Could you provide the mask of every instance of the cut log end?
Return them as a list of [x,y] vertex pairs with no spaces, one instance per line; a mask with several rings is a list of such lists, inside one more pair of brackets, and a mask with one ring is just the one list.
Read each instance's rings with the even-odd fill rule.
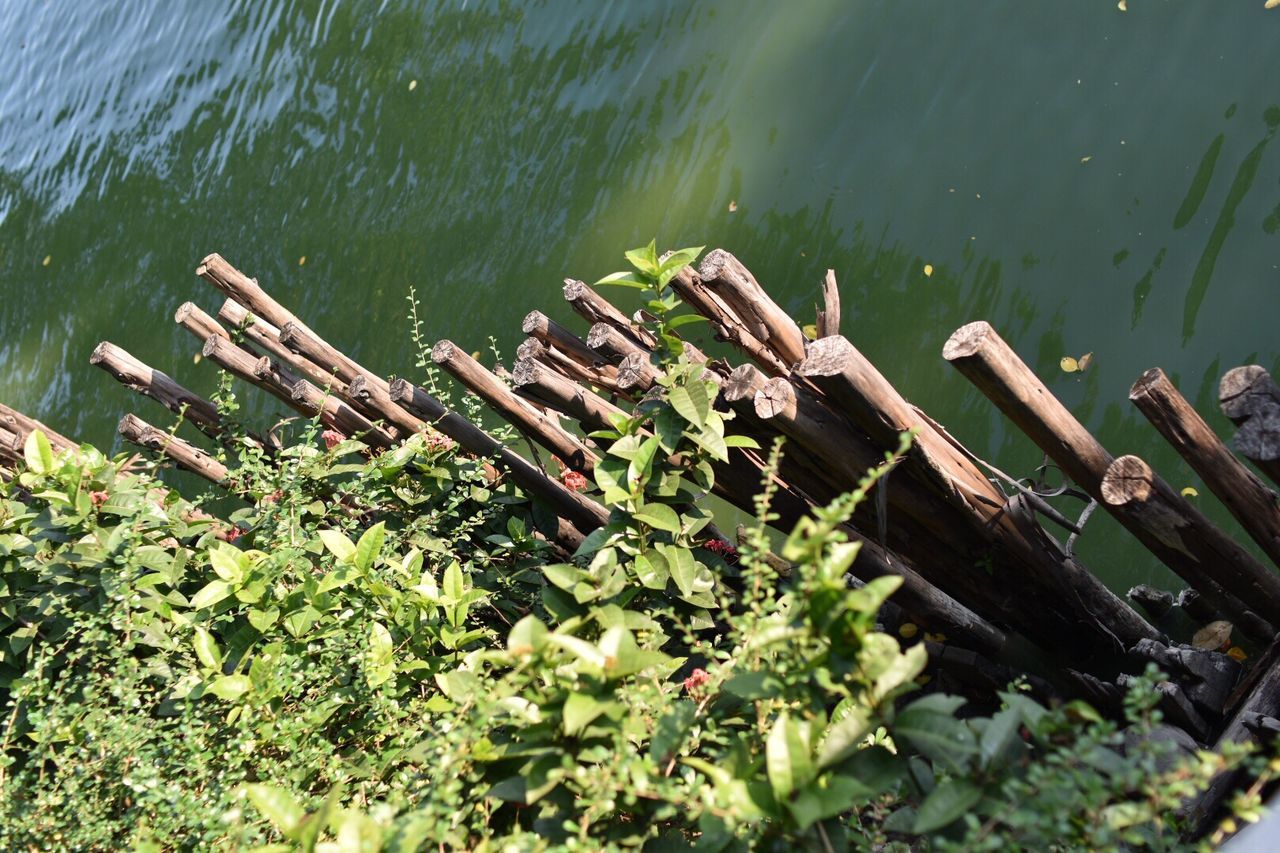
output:
[[446,339],[437,342],[433,347],[431,353],[433,361],[438,364],[443,364],[452,361],[457,355],[458,349],[454,343]]
[[200,309],[193,303],[188,301],[181,304],[175,312],[174,317],[174,322],[178,324],[182,324],[194,313]]
[[515,363],[512,375],[512,382],[517,387],[535,384],[540,380],[541,368],[532,358],[521,358]]
[[349,397],[364,400],[368,399],[372,393],[369,380],[365,375],[361,374],[353,378],[346,388]]
[[586,297],[588,288],[586,284],[579,280],[569,279],[565,279],[563,290],[564,299],[569,302],[574,302]]
[[103,341],[96,345],[89,359],[90,364],[95,365],[99,364],[109,359],[117,347],[109,341]]
[[942,354],[945,360],[950,361],[971,356],[981,350],[985,344],[987,337],[994,334],[994,328],[986,321],[976,321],[965,325],[952,334],[944,346]]
[[1258,462],[1274,462],[1280,460],[1280,408],[1273,408],[1250,417],[1239,430],[1234,439],[1234,447],[1248,459]]
[[1280,403],[1280,391],[1267,370],[1257,364],[1232,368],[1222,377],[1219,387],[1219,401],[1223,414],[1238,425],[1245,419],[1270,406],[1271,402]]
[[596,323],[590,329],[586,339],[587,345],[593,349],[600,347],[609,341],[614,332],[613,328],[609,325],[605,323]]
[[217,353],[224,343],[223,339],[216,335],[210,335],[205,341],[202,347],[202,355],[205,357],[210,357]]
[[796,405],[796,397],[795,390],[787,379],[779,377],[767,381],[754,397],[754,405],[757,415],[764,420],[784,415],[794,416]]
[[1115,459],[1108,468],[1101,483],[1100,490],[1104,501],[1110,506],[1122,506],[1132,503],[1141,503],[1149,499],[1155,490],[1155,475],[1148,463],[1135,456],[1125,456]]
[[655,372],[646,354],[638,352],[633,352],[624,357],[618,364],[617,381],[617,387],[624,391],[649,385]]
[[302,330],[294,321],[288,321],[280,328],[278,338],[281,343],[287,346],[301,336]]
[[526,334],[545,333],[549,326],[549,318],[540,311],[535,310],[528,313],[524,318],[522,322],[522,331]]
[[392,401],[397,402],[411,400],[415,389],[412,383],[403,378],[397,378],[391,381],[389,391],[389,395]]
[[1136,400],[1148,394],[1152,388],[1170,383],[1162,368],[1157,367],[1146,370],[1131,387],[1129,396],[1130,400]]
[[717,278],[724,269],[735,258],[732,254],[722,249],[717,248],[708,253],[703,259],[698,268],[698,274],[704,281]]
[[743,364],[733,370],[722,387],[725,400],[729,402],[736,402],[753,399],[757,391],[761,389],[768,379],[755,365]]
[[821,338],[809,344],[806,357],[795,368],[795,372],[804,377],[824,377],[837,375],[843,372],[857,353],[852,344],[842,336],[835,335]]
[[528,337],[517,347],[516,354],[518,360],[533,359],[537,359],[545,356],[546,352],[546,347],[536,338]]
[[306,380],[299,380],[293,387],[290,393],[291,398],[295,401],[302,402],[314,399],[321,394],[318,388]]

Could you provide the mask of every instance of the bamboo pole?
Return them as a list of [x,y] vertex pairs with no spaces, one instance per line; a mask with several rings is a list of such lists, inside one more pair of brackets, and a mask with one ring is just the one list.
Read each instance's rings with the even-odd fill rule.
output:
[[157,452],[174,462],[182,468],[196,474],[214,485],[228,488],[230,477],[227,467],[199,448],[171,434],[158,429],[132,414],[125,414],[118,423],[118,432],[127,441],[137,446]]
[[572,359],[553,347],[549,347],[536,337],[527,337],[517,348],[516,353],[517,359],[530,359],[535,360],[570,380],[603,389],[612,394],[619,394],[630,399],[631,395],[623,392],[619,385],[617,367],[602,363],[588,367]]
[[1235,457],[1158,367],[1145,372],[1130,389],[1130,399],[1203,480],[1208,488],[1219,498],[1250,536],[1276,564],[1280,566],[1280,512],[1276,494]]
[[629,416],[622,409],[532,359],[521,359],[515,363],[512,380],[517,394],[541,403],[567,415],[580,422],[586,431],[609,430],[614,428],[610,417]]
[[609,324],[628,337],[639,346],[650,349],[656,344],[656,338],[644,327],[635,323],[596,291],[581,281],[565,278],[563,293],[565,299],[575,311],[589,323],[594,324],[603,322]]
[[97,344],[90,358],[90,363],[103,369],[128,388],[154,400],[189,422],[206,435],[220,442],[226,439],[224,425],[215,405],[210,401],[190,391],[163,372],[150,367],[123,349],[107,341]]
[[802,331],[792,318],[772,300],[742,263],[730,253],[722,249],[715,249],[704,257],[699,267],[699,277],[704,284],[719,295],[755,338],[766,345],[787,368],[805,358],[805,340]]
[[70,439],[51,429],[46,425],[0,402],[0,427],[13,435],[16,442],[14,447],[21,459],[26,441],[31,432],[38,430],[43,432],[54,450],[64,450],[75,449],[79,446]]
[[683,267],[669,283],[682,301],[708,320],[718,337],[732,344],[754,361],[770,376],[784,376],[789,374],[790,368],[768,346],[753,335],[745,324],[721,298],[703,282],[691,267]]
[[608,512],[603,506],[565,487],[504,446],[473,423],[446,408],[430,395],[403,379],[396,379],[391,384],[390,398],[414,415],[428,422],[468,451],[480,457],[493,459],[495,464],[507,471],[518,486],[531,496],[545,502],[560,516],[570,521],[583,534],[588,534],[608,522]]
[[375,448],[389,448],[398,444],[398,439],[381,427],[368,420],[364,415],[333,394],[324,392],[306,380],[300,380],[292,386],[291,397],[304,413],[312,417],[319,417],[324,424],[348,437],[355,438]]
[[[1101,485],[1102,499],[1116,515],[1136,518],[1136,523],[1160,538],[1166,547],[1178,550],[1197,566],[1199,578],[1211,580],[1243,602],[1248,602],[1248,608],[1273,624],[1280,624],[1280,575],[1270,572],[1160,479],[1142,459],[1131,455],[1119,457],[1110,465]],[[1243,617],[1237,612],[1229,615],[1238,619]],[[1200,584],[1187,577],[1198,589]],[[1226,603],[1213,602],[1225,607]]]
[[[1122,505],[1106,501],[1100,486],[1114,459],[1090,433],[1063,406],[988,323],[979,321],[960,328],[945,344],[942,355],[986,395],[1063,470],[1066,475],[1103,506],[1166,565],[1226,611],[1238,616],[1252,610],[1266,617],[1279,603],[1248,600],[1248,606],[1229,598],[1237,593],[1224,585],[1219,588],[1223,574],[1235,580],[1254,575],[1254,582],[1242,585],[1241,589],[1267,589],[1272,583],[1257,572],[1261,567],[1254,560],[1229,567],[1204,565],[1182,545],[1167,542],[1165,526],[1151,527],[1152,514],[1121,511]],[[1175,493],[1170,502],[1182,516],[1195,510]]]
[[[219,309],[218,318],[239,330],[249,342],[274,358],[277,365],[286,367],[295,374],[296,378],[304,378],[321,388],[333,389],[342,383],[331,372],[327,372],[308,359],[284,346],[279,340],[279,330],[254,315],[232,299],[228,298]],[[251,351],[250,347],[241,344],[246,350]]]
[[581,441],[517,396],[493,374],[450,341],[442,339],[433,347],[432,356],[434,361],[528,437],[542,445],[573,469],[590,477],[599,457]]
[[632,352],[623,357],[617,365],[617,385],[621,390],[630,392],[636,395],[641,395],[649,390],[656,382],[661,373],[652,365],[650,355],[644,352]]
[[585,344],[597,354],[597,358],[616,364],[629,355],[638,355],[646,359],[650,358],[650,351],[638,345],[630,338],[607,323],[597,323],[590,328]]
[[522,332],[539,340],[544,346],[557,350],[570,359],[585,367],[591,367],[601,364],[602,358],[579,338],[567,329],[541,312],[536,310],[528,313],[522,321]]

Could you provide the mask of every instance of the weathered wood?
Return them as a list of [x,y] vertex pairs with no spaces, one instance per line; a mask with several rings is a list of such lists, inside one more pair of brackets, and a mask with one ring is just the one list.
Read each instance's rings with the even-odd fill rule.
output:
[[15,463],[21,460],[23,455],[17,434],[0,425],[0,461]]
[[1230,601],[1214,601],[1213,584],[1219,585],[1273,625],[1280,624],[1280,577],[1252,557],[1160,479],[1142,459],[1131,455],[1118,458],[1109,467],[1099,488],[1103,501],[1120,518],[1158,538],[1165,549],[1175,550],[1184,558],[1178,561],[1185,579],[1234,619],[1239,620],[1244,615],[1234,611],[1240,605]]
[[1239,663],[1225,654],[1183,645],[1166,645],[1153,640],[1144,640],[1135,645],[1131,653],[1142,661],[1154,662],[1167,674],[1179,679],[1189,700],[1194,703],[1200,713],[1213,717],[1220,715],[1228,698],[1240,679],[1242,668]]
[[805,358],[805,339],[802,331],[792,318],[772,300],[742,263],[730,253],[722,249],[715,249],[704,257],[699,267],[699,277],[706,286],[717,293],[756,339],[768,346],[786,367],[792,366]]
[[515,363],[512,379],[516,393],[527,398],[544,404],[577,420],[588,431],[614,429],[609,417],[627,414],[622,409],[532,359],[521,359]]
[[201,343],[211,335],[216,335],[229,339],[230,335],[222,325],[192,302],[188,301],[179,306],[174,315],[174,322],[188,331]]
[[1280,511],[1276,494],[1234,456],[1158,367],[1144,373],[1131,388],[1130,398],[1162,435],[1180,454],[1273,562],[1280,566]]
[[1174,595],[1170,592],[1152,587],[1144,584],[1131,587],[1126,596],[1139,605],[1154,619],[1160,619],[1171,611],[1175,602]]
[[754,336],[743,322],[724,301],[703,282],[691,267],[684,267],[675,275],[670,284],[682,301],[708,320],[713,330],[719,338],[732,344],[754,361],[771,376],[784,376],[789,374],[791,368],[764,343]]
[[579,439],[516,395],[494,375],[449,340],[441,340],[432,349],[432,359],[524,434],[556,455],[568,466],[590,476],[599,457]]
[[838,287],[833,269],[828,269],[823,283],[823,308],[818,309],[816,327],[818,339],[839,335],[840,319],[840,301]]
[[616,364],[629,355],[637,355],[647,359],[651,356],[647,348],[642,347],[612,326],[606,323],[597,323],[592,326],[586,339],[586,345],[597,354],[597,358]]
[[103,369],[125,386],[158,402],[215,440],[222,441],[226,438],[224,426],[216,407],[212,402],[190,391],[163,372],[152,368],[123,349],[107,341],[97,344],[90,358],[90,363]]
[[264,368],[259,375],[259,359],[234,343],[228,338],[211,335],[205,340],[202,350],[202,355],[224,370],[274,396],[287,404],[292,405],[292,390],[294,382],[287,381],[283,375],[272,369],[269,359],[262,357]]
[[1238,451],[1252,462],[1276,484],[1280,486],[1280,403],[1272,408],[1254,415],[1241,426],[1235,437],[1233,444]]
[[354,438],[376,448],[389,448],[397,443],[398,439],[333,394],[325,392],[306,380],[300,380],[292,386],[291,397],[299,410],[311,417],[318,417],[328,427],[342,433],[345,437]]
[[565,487],[504,446],[473,423],[448,409],[426,392],[404,379],[397,379],[391,382],[391,399],[454,440],[463,448],[479,457],[492,459],[495,464],[507,471],[518,486],[534,498],[545,502],[561,517],[570,521],[583,534],[588,534],[608,522],[608,511],[598,503]]
[[0,427],[14,436],[14,446],[20,458],[29,434],[36,430],[43,432],[54,450],[75,449],[79,445],[41,422],[0,402]]
[[[1111,504],[1103,499],[1101,484],[1114,459],[1102,446],[1054,396],[988,323],[979,320],[956,331],[943,347],[943,357],[979,388],[1009,419],[1033,440],[1077,485],[1103,506],[1162,562],[1210,598],[1226,612],[1240,617],[1256,605],[1252,600],[1248,608],[1239,601],[1230,601],[1227,591],[1219,587],[1198,560],[1183,547],[1166,541],[1163,524],[1150,529],[1147,525],[1159,519],[1148,513],[1122,511],[1123,504]],[[1181,512],[1194,511],[1180,495],[1172,495]]]
[[375,412],[398,430],[399,437],[403,438],[416,433],[431,431],[429,425],[392,401],[387,385],[371,382],[367,376],[362,374],[354,378],[344,391],[344,397],[359,404],[359,408],[365,412]]
[[518,359],[530,359],[535,360],[570,380],[605,390],[611,394],[618,394],[629,399],[633,396],[629,392],[625,392],[619,387],[617,366],[601,363],[597,365],[587,366],[569,357],[553,347],[548,347],[536,337],[528,337],[517,347],[516,354]]
[[536,310],[528,313],[522,321],[522,332],[539,340],[547,347],[555,349],[574,361],[585,367],[594,367],[602,362],[601,356],[570,331],[541,312]]
[[214,485],[225,487],[229,485],[229,472],[226,466],[199,448],[171,434],[154,427],[132,414],[125,414],[118,423],[118,432],[127,441],[137,446],[158,452],[184,469],[196,474]]
[[659,371],[652,365],[650,354],[643,352],[632,352],[622,358],[617,367],[617,387],[622,390],[640,394],[647,392],[655,383],[660,375]]
[[[218,254],[214,253],[204,258],[196,270],[196,274],[227,296],[233,299],[258,317],[262,318],[281,332],[281,342],[285,343],[283,336],[285,327],[291,324],[301,330],[308,332],[319,342],[324,340],[312,331],[295,315],[286,309],[260,287],[256,279],[250,278],[234,267]],[[348,382],[360,372],[368,373],[353,360],[326,344],[326,354],[341,366],[340,376],[344,382]],[[327,369],[332,366],[319,359],[318,364]]]
[[565,279],[563,291],[564,298],[578,314],[591,324],[606,323],[616,328],[620,332],[632,339],[637,345],[651,349],[656,343],[656,338],[644,327],[634,322],[591,287],[581,281],[570,279]]
[[1219,398],[1221,410],[1225,416],[1238,426],[1250,417],[1273,403],[1280,403],[1280,387],[1274,382],[1266,369],[1258,365],[1248,365],[1231,369],[1224,374],[1219,385]]
[[[275,359],[277,368],[287,367],[297,378],[304,378],[321,388],[334,389],[343,383],[331,372],[326,371],[305,357],[280,343],[279,330],[250,312],[232,299],[226,299],[220,309],[217,316],[232,327],[239,330],[247,341]],[[245,349],[252,352],[251,348],[242,344]]]

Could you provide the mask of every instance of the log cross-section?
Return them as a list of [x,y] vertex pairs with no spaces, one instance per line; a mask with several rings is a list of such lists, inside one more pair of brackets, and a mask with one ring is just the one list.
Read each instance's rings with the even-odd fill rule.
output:
[[791,367],[805,357],[805,340],[802,330],[788,314],[770,298],[749,270],[732,254],[722,249],[715,249],[705,256],[699,267],[699,277],[706,286],[717,293],[756,339],[768,346],[785,366]]
[[589,323],[593,324],[603,322],[611,325],[630,338],[638,345],[651,349],[656,343],[654,335],[642,326],[635,323],[596,291],[581,281],[566,278],[563,290],[564,298],[577,313]]

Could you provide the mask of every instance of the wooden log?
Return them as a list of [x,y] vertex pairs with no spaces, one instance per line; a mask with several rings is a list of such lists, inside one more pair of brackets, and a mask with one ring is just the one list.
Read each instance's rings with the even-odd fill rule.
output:
[[1144,584],[1132,587],[1127,593],[1127,597],[1139,604],[1153,619],[1160,619],[1170,612],[1174,604],[1174,595],[1170,592]]
[[581,281],[565,278],[563,293],[565,299],[575,311],[590,324],[607,323],[639,345],[650,350],[656,343],[656,337],[641,325],[635,323],[596,291]]
[[1259,365],[1248,365],[1231,369],[1220,379],[1219,396],[1221,411],[1238,427],[1250,417],[1273,403],[1280,403],[1280,388],[1272,379],[1268,371]]
[[369,381],[368,377],[363,374],[354,378],[345,390],[344,397],[359,403],[362,411],[372,411],[386,416],[386,420],[394,426],[402,438],[420,432],[432,432],[430,426],[424,421],[416,417],[390,399],[388,387]]
[[614,428],[610,418],[628,415],[622,409],[532,359],[521,359],[515,363],[512,380],[516,393],[550,407],[575,419],[588,431],[609,430]]
[[90,358],[90,363],[103,369],[125,386],[156,401],[192,424],[203,433],[218,441],[226,440],[224,425],[215,405],[210,401],[190,391],[163,372],[152,368],[123,349],[107,341],[97,344]]
[[448,409],[426,392],[403,379],[396,379],[391,384],[390,398],[416,416],[428,422],[468,451],[483,458],[491,458],[495,464],[507,471],[518,486],[533,498],[543,501],[561,517],[570,521],[583,534],[588,534],[608,522],[609,512],[598,503],[565,487],[504,446],[473,423]]
[[537,339],[547,347],[557,350],[584,367],[594,367],[602,362],[601,356],[570,331],[541,312],[535,310],[526,315],[522,322],[522,329],[524,333]]
[[[1238,600],[1229,601],[1230,591],[1218,586],[1215,567],[1205,567],[1188,551],[1165,540],[1165,525],[1147,526],[1157,520],[1152,514],[1122,510],[1123,504],[1111,504],[1102,497],[1102,482],[1114,459],[1044,385],[988,323],[981,321],[966,325],[954,333],[943,348],[943,357],[956,367],[1051,458],[1071,480],[1101,504],[1155,556],[1235,618],[1240,618],[1261,604],[1250,600],[1248,608]],[[1172,502],[1182,514],[1195,511],[1176,493]],[[1251,573],[1250,566],[1237,566],[1235,576]]]
[[[0,425],[0,462],[13,463],[21,462],[23,456],[20,442],[17,434]],[[4,473],[9,474],[10,470],[6,468]],[[6,475],[5,479],[10,479]]]
[[717,293],[756,339],[768,346],[786,367],[793,366],[805,357],[805,339],[802,331],[790,316],[773,301],[741,262],[730,253],[722,249],[715,249],[706,255],[699,266],[699,277],[706,286]]
[[596,353],[598,358],[611,363],[616,364],[629,355],[636,355],[648,359],[651,354],[650,350],[642,347],[607,323],[597,323],[590,328],[586,341],[587,346]]
[[[279,343],[279,330],[254,315],[232,299],[226,299],[220,309],[217,317],[242,332],[245,339],[255,347],[274,358],[278,369],[286,367],[298,378],[304,378],[323,389],[334,389],[343,383],[331,372],[325,371],[313,362]],[[242,345],[245,349],[252,352],[251,347]]]
[[300,380],[292,386],[291,397],[299,410],[311,417],[319,417],[324,424],[348,437],[357,439],[372,447],[385,449],[395,445],[399,440],[334,395],[323,391],[306,380]]
[[449,340],[441,340],[432,349],[432,359],[524,434],[549,450],[570,467],[588,476],[593,473],[599,457],[580,440],[516,395],[494,375]]
[[224,338],[230,339],[230,335],[222,325],[192,302],[188,301],[179,306],[174,315],[174,321],[188,331],[201,343],[211,335],[217,335]]
[[[258,358],[235,344],[230,339],[211,334],[205,341],[202,350],[202,355],[218,366],[244,381],[256,386],[287,404],[292,405],[292,389],[294,383],[285,379],[283,375],[272,369],[271,362],[264,357]],[[259,361],[263,361],[263,369],[259,372]]]
[[[285,308],[262,289],[256,280],[248,277],[230,264],[218,254],[214,253],[204,258],[196,270],[196,274],[220,291],[281,331],[282,339],[286,325],[292,325],[302,331],[308,332],[318,341],[324,343],[322,338],[314,333],[297,317]],[[328,356],[342,367],[339,374],[344,382],[348,382],[358,374],[365,371],[353,360],[326,344]],[[326,361],[316,361],[326,369],[332,367]]]
[[0,402],[0,426],[14,437],[14,448],[21,459],[27,439],[31,432],[38,430],[44,433],[54,451],[74,449],[78,447],[76,443],[41,422],[22,413]]
[[643,352],[633,352],[623,357],[617,366],[617,387],[622,390],[631,392],[636,395],[641,395],[651,389],[661,374],[652,364],[650,356]]
[[198,475],[214,485],[228,487],[230,478],[227,467],[199,448],[171,434],[154,427],[132,414],[125,414],[118,423],[118,432],[127,441],[137,446],[157,452],[176,463],[180,467]]
[[631,394],[620,389],[618,382],[618,367],[604,363],[588,366],[568,357],[553,347],[548,347],[535,337],[528,337],[517,347],[516,354],[518,359],[532,359],[555,371],[569,380],[605,390],[612,395],[619,395],[628,399],[632,398]]
[[1118,458],[1109,466],[1100,487],[1103,500],[1117,517],[1132,518],[1135,525],[1159,538],[1163,548],[1175,550],[1184,557],[1179,563],[1190,576],[1185,578],[1233,618],[1240,619],[1243,614],[1232,612],[1238,605],[1228,601],[1214,601],[1215,596],[1205,589],[1205,580],[1215,583],[1243,602],[1248,602],[1251,610],[1274,625],[1280,623],[1280,577],[1267,569],[1162,481],[1142,459],[1131,455]]
[[839,335],[840,319],[840,303],[838,287],[833,269],[828,269],[823,284],[823,307],[817,311],[817,318],[816,327],[818,339]]
[[1238,431],[1233,442],[1236,449],[1254,464],[1276,484],[1280,486],[1280,403],[1269,410],[1252,416]]
[[1158,367],[1145,372],[1131,388],[1130,398],[1167,441],[1173,446],[1273,562],[1280,566],[1280,511],[1276,494],[1234,456]]
[[681,268],[671,282],[671,286],[684,303],[707,319],[718,337],[732,344],[754,361],[770,376],[784,376],[789,374],[791,368],[763,342],[754,336],[743,322],[724,301],[703,282],[691,267]]

